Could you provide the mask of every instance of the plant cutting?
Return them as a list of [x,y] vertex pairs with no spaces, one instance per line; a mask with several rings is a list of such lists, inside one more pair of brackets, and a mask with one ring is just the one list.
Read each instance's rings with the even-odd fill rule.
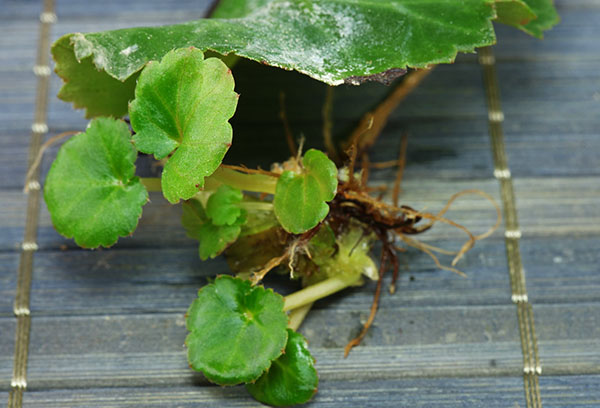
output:
[[[398,187],[391,203],[377,197],[369,183],[368,147],[373,144],[386,118],[375,115],[342,143],[334,142],[324,125],[326,153],[288,140],[292,152],[266,170],[222,163],[235,138],[230,119],[234,116],[239,99],[232,70],[240,58],[299,72],[332,86],[376,81],[391,83],[408,71],[454,61],[457,52],[468,52],[495,43],[493,21],[507,23],[537,37],[558,21],[551,0],[437,0],[429,3],[410,0],[367,1],[363,0],[222,0],[209,18],[171,26],[135,28],[88,34],[75,33],[61,37],[52,47],[57,73],[65,82],[58,97],[85,110],[91,120],[86,130],[72,137],[60,149],[45,181],[44,196],[56,230],[84,248],[109,247],[134,232],[151,191],[161,192],[170,203],[183,206],[182,225],[189,237],[198,241],[199,257],[204,260],[224,255],[234,275],[221,275],[199,290],[186,313],[188,362],[211,382],[223,385],[244,384],[253,397],[266,404],[285,407],[309,401],[318,388],[318,377],[305,338],[296,331],[313,302],[371,278],[377,282],[371,313],[360,334],[348,343],[345,354],[360,343],[375,318],[385,272],[392,270],[391,293],[400,270],[397,252],[400,243],[428,253],[439,266],[460,273],[454,265],[475,243],[492,232],[476,235],[444,216],[451,203],[464,194],[487,194],[472,190],[455,194],[438,214],[423,212],[398,203]],[[447,223],[465,233],[466,240],[449,267],[441,265],[434,253],[440,250],[414,238],[437,223]],[[302,289],[284,297],[261,285],[266,275],[277,271],[301,282]],[[136,176],[136,159],[139,153],[153,156],[162,168],[160,179]],[[381,253],[378,264],[373,258],[373,252]]]

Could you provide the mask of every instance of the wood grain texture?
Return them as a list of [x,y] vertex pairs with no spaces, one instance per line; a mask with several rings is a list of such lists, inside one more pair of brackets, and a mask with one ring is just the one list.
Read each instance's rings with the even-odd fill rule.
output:
[[[403,379],[394,379],[382,381],[343,381],[321,381],[319,392],[309,406],[328,407],[374,408],[385,407],[483,407],[499,408],[523,406],[521,377],[480,377],[475,378]],[[34,408],[39,407],[60,408],[99,407],[107,408],[118,407],[210,407],[215,406],[238,407],[258,407],[263,405],[251,400],[243,387],[174,387],[158,388],[140,388],[69,390],[34,391],[25,394],[24,406]]]
[[13,358],[15,334],[16,320],[12,317],[0,317],[0,392],[10,390],[10,380],[12,375],[13,365]]
[[540,383],[541,391],[544,397],[544,406],[548,408],[591,408],[600,406],[600,388],[597,386],[600,381],[600,376],[596,375],[589,375],[587,376],[577,375],[571,376],[544,376],[540,378]]

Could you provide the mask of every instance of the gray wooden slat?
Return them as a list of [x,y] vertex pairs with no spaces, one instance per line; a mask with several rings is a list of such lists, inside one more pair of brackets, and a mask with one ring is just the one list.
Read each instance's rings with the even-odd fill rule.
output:
[[536,330],[539,342],[540,357],[544,370],[550,373],[589,373],[600,374],[600,329],[600,302],[592,303],[564,304],[553,304],[534,305],[534,310],[536,321]]
[[583,303],[600,301],[600,275],[597,268],[600,263],[600,255],[598,249],[600,236],[584,236],[568,239],[560,237],[530,237],[526,235],[521,242],[523,263],[525,268],[529,297],[534,304],[543,303]]
[[598,385],[600,382],[600,376],[596,375],[592,376],[573,375],[571,376],[542,376],[540,379],[540,386],[543,397],[544,407],[551,408],[594,408],[600,406],[600,389]]
[[[306,406],[363,408],[396,407],[481,407],[500,408],[524,406],[522,391],[522,381],[520,377],[475,377],[475,378],[397,379],[382,381],[352,381],[342,382],[322,380],[314,401]],[[120,407],[208,407],[216,406],[239,407],[258,407],[263,405],[251,400],[243,387],[193,387],[189,387],[105,389],[33,391],[25,394],[25,406],[33,408],[40,407],[50,408],[99,407],[107,408]]]
[[[338,308],[336,303],[345,299],[331,300],[328,309],[317,309],[309,316],[302,329],[310,343],[321,370],[321,378],[352,379],[360,375],[365,378],[376,376],[395,377],[449,375],[468,376],[475,372],[488,375],[520,374],[520,358],[516,317],[511,306],[428,307],[404,308],[389,304],[390,298],[383,299],[375,324],[354,358],[343,359],[343,347],[357,332],[368,313],[368,305],[359,305],[354,308]],[[101,383],[106,385],[175,383],[197,381],[197,375],[188,369],[183,344],[186,333],[183,311],[176,314],[161,313],[138,315],[33,317],[28,376],[29,388],[84,386]]]
[[13,356],[15,335],[16,321],[13,317],[6,317],[0,316],[0,396],[3,390],[10,390],[10,384],[13,368]]
[[13,316],[13,302],[15,297],[16,283],[17,277],[15,272],[18,268],[19,256],[18,252],[0,252],[0,317],[7,316]]
[[[580,236],[600,236],[600,177],[555,178],[555,177],[546,179],[534,178],[518,178],[514,180],[516,199],[520,223],[524,234],[550,237],[557,236],[576,238]],[[563,242],[566,247],[577,245],[569,240]]]
[[[223,260],[200,262],[195,248],[183,249],[137,249],[98,251],[41,252],[36,255],[31,308],[36,315],[64,314],[69,315],[171,312],[185,310],[195,296],[196,290],[206,282],[206,277],[221,273],[231,273]],[[505,304],[510,295],[504,256],[504,248],[501,240],[488,240],[478,244],[458,266],[470,277],[464,279],[450,272],[438,270],[428,256],[417,251],[411,251],[401,257],[401,264],[411,265],[409,270],[404,268],[397,285],[398,293],[390,298],[395,307],[458,305],[478,305]],[[373,284],[369,284],[368,289],[350,290],[336,306],[342,308],[358,306],[366,310],[371,302]],[[272,283],[287,291],[296,287],[272,278]]]
[[561,22],[551,30],[545,33],[544,41],[540,41],[510,27],[499,24],[495,26],[499,40],[498,45],[495,49],[496,59],[501,60],[563,60],[567,58],[580,59],[598,59],[598,44],[595,40],[599,35],[598,18],[598,2],[594,0],[579,2],[568,0],[555,1]]

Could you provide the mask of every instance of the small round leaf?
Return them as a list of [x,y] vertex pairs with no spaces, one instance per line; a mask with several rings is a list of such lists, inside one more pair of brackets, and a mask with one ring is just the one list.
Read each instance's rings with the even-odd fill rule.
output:
[[302,161],[303,169],[300,174],[290,171],[286,171],[279,177],[274,198],[274,211],[277,218],[285,230],[294,234],[299,234],[309,230],[314,227],[326,217],[329,211],[329,207],[326,202],[332,200],[335,196],[337,188],[337,170],[335,164],[322,152],[311,148],[304,156]]
[[288,335],[286,329],[288,319],[283,310],[283,297],[260,286],[252,287],[249,281],[229,276],[219,276],[213,283],[203,287],[189,309],[186,322],[189,333],[186,339],[188,350],[188,360],[192,368],[203,372],[207,379],[220,385],[232,385],[255,380],[270,366],[272,361],[281,355],[285,347]]
[[130,235],[136,227],[142,212],[142,207],[148,200],[148,193],[135,174],[135,161],[137,153],[130,140],[131,135],[127,124],[123,121],[107,118],[98,118],[91,121],[85,133],[78,134],[62,146],[47,176],[44,196],[54,225],[59,233],[69,238],[73,237],[78,245],[87,248],[113,245],[120,236]]
[[314,364],[314,359],[308,349],[306,341],[302,335],[288,328],[288,340],[284,354],[272,363],[270,369],[255,382],[247,384],[246,388],[254,398],[261,402],[275,406],[288,406],[305,403],[310,400],[317,390],[318,384],[318,376]]

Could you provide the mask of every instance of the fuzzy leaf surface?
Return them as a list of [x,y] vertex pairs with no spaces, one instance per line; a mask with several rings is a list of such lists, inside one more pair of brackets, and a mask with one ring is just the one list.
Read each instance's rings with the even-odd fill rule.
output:
[[134,143],[141,152],[153,154],[157,159],[161,159],[172,153],[164,167],[161,183],[164,196],[172,203],[177,203],[180,199],[189,199],[203,187],[205,178],[214,172],[221,162],[232,141],[232,128],[228,121],[234,115],[238,95],[233,91],[234,81],[231,72],[223,62],[216,58],[204,59],[202,51],[192,48],[173,50],[166,54],[160,62],[151,62],[141,73],[135,91],[135,98],[131,104],[129,110],[132,126],[136,132]]
[[283,310],[283,297],[260,286],[252,287],[249,281],[227,276],[218,276],[214,282],[202,288],[188,310],[186,324],[190,332],[185,340],[188,350],[188,361],[195,370],[202,371],[210,381],[223,385],[232,385],[255,380],[271,366],[271,362],[280,356],[285,348],[288,336],[286,329],[288,319]]
[[278,181],[274,198],[274,211],[277,218],[284,229],[291,233],[298,234],[309,230],[314,227],[327,216],[329,209],[327,202],[333,199],[337,190],[337,169],[334,163],[322,152],[314,149],[309,149],[302,159],[303,171],[299,174],[289,170],[282,173]]
[[242,209],[237,204],[241,202],[243,198],[243,195],[241,191],[227,185],[222,185],[209,198],[207,202],[206,211],[208,217],[211,218],[213,224],[217,226],[230,225],[234,224],[242,214]]
[[54,225],[59,233],[69,238],[74,238],[78,245],[86,248],[107,247],[113,245],[120,236],[130,235],[136,227],[142,212],[142,207],[148,200],[147,191],[135,174],[135,161],[137,153],[130,140],[131,135],[127,125],[124,121],[107,118],[99,118],[91,121],[86,132],[76,135],[62,146],[46,178],[44,196]]
[[[75,33],[62,38],[54,45],[57,70],[73,90],[87,88],[72,81],[83,81],[92,68],[124,82],[151,61],[160,59],[172,49],[193,46],[203,50],[212,50],[225,55],[230,53],[272,66],[298,71],[327,84],[359,83],[367,79],[387,81],[399,75],[408,67],[418,68],[440,63],[452,63],[458,52],[473,52],[475,48],[493,44],[496,40],[491,20],[495,19],[494,0],[434,0],[425,2],[410,0],[284,0],[228,2],[216,11],[216,16],[239,17],[203,19],[181,24],[161,27],[142,27],[87,34]],[[65,99],[79,106],[85,106],[85,96],[72,92],[64,95]],[[82,62],[78,76],[60,66],[74,60]]]
[[215,225],[213,221],[207,216],[206,211],[199,201],[193,199],[184,202],[183,207],[182,223],[188,236],[199,241],[199,255],[202,260],[213,258],[221,254],[228,246],[236,241],[246,220],[246,214],[242,212],[231,225]]
[[318,376],[314,364],[315,360],[310,353],[307,343],[303,336],[288,328],[288,341],[283,355],[274,361],[268,372],[264,374],[254,383],[246,384],[246,388],[255,399],[266,404],[274,406],[289,406],[306,403],[317,392],[318,382]]

